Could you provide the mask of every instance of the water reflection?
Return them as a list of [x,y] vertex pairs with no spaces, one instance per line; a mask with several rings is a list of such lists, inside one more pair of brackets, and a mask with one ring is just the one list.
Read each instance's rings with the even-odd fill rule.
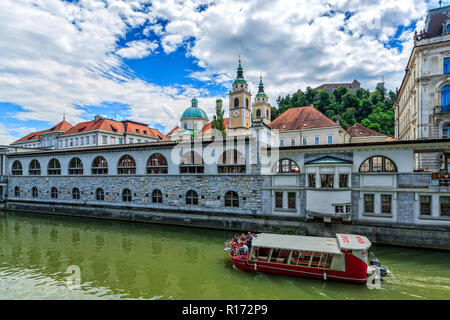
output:
[[[450,254],[437,251],[374,247],[375,254],[393,271],[397,278],[383,283],[382,290],[369,290],[365,285],[360,285],[240,271],[235,268],[223,252],[223,242],[233,233],[220,231],[101,220],[13,213],[0,217],[0,298],[9,299],[27,298],[42,299],[142,298],[147,299],[425,299],[450,299]],[[66,271],[69,266],[79,266],[81,273],[81,289],[69,290],[66,286]]]

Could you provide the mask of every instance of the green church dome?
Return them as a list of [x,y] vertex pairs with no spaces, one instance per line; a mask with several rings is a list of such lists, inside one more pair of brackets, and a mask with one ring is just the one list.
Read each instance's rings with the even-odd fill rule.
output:
[[208,120],[208,118],[205,112],[205,111],[198,107],[198,102],[196,98],[195,98],[191,100],[192,106],[186,110],[184,112],[182,115],[181,120],[189,118],[202,118]]

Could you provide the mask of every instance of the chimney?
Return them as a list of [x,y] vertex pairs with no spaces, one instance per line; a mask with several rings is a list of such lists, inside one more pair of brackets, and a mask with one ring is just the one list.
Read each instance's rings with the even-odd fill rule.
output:
[[101,116],[98,114],[96,114],[94,120],[97,121],[101,119]]

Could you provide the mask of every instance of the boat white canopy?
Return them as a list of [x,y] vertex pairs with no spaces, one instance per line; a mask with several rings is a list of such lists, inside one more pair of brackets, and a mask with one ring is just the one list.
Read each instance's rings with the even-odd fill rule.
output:
[[367,237],[358,235],[348,234],[336,234],[337,239],[339,243],[339,247],[342,249],[351,250],[367,250],[371,247],[371,243],[369,239]]
[[278,249],[306,251],[323,253],[342,254],[341,249],[350,250],[368,250],[372,244],[367,237],[350,234],[336,234],[336,238],[304,236],[262,233],[257,235],[256,239],[252,243],[252,247],[261,247]]
[[280,249],[305,251],[336,254],[342,254],[338,246],[337,238],[315,237],[308,236],[286,235],[263,233],[257,235],[256,239],[252,243],[252,247],[262,247]]

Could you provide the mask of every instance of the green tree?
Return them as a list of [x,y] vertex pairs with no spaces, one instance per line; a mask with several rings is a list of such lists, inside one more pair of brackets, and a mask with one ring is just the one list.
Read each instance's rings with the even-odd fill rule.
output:
[[314,105],[316,108],[317,109],[323,113],[326,111],[327,107],[331,104],[332,100],[331,94],[327,92],[326,89],[323,89],[318,92],[318,100],[314,102]]
[[300,90],[293,94],[285,97],[278,97],[277,102],[279,108],[272,108],[272,121],[284,112],[291,108],[307,106],[311,104],[318,110],[334,121],[339,121],[340,125],[345,129],[357,122],[387,135],[392,135],[394,131],[394,119],[392,107],[396,99],[396,94],[391,91],[388,92],[384,87],[378,86],[374,92],[361,88],[354,93],[349,92],[347,88],[343,87],[337,89],[331,94],[324,89],[317,91],[308,87],[305,92]]
[[216,102],[216,115],[213,116],[213,121],[211,125],[212,129],[214,129],[220,132],[223,137],[227,136],[226,135],[226,129],[224,121],[224,117],[223,102],[221,99],[217,99]]
[[341,87],[339,88],[338,88],[333,91],[333,95],[336,102],[340,103],[342,102],[342,98],[348,91],[349,90],[345,87]]

